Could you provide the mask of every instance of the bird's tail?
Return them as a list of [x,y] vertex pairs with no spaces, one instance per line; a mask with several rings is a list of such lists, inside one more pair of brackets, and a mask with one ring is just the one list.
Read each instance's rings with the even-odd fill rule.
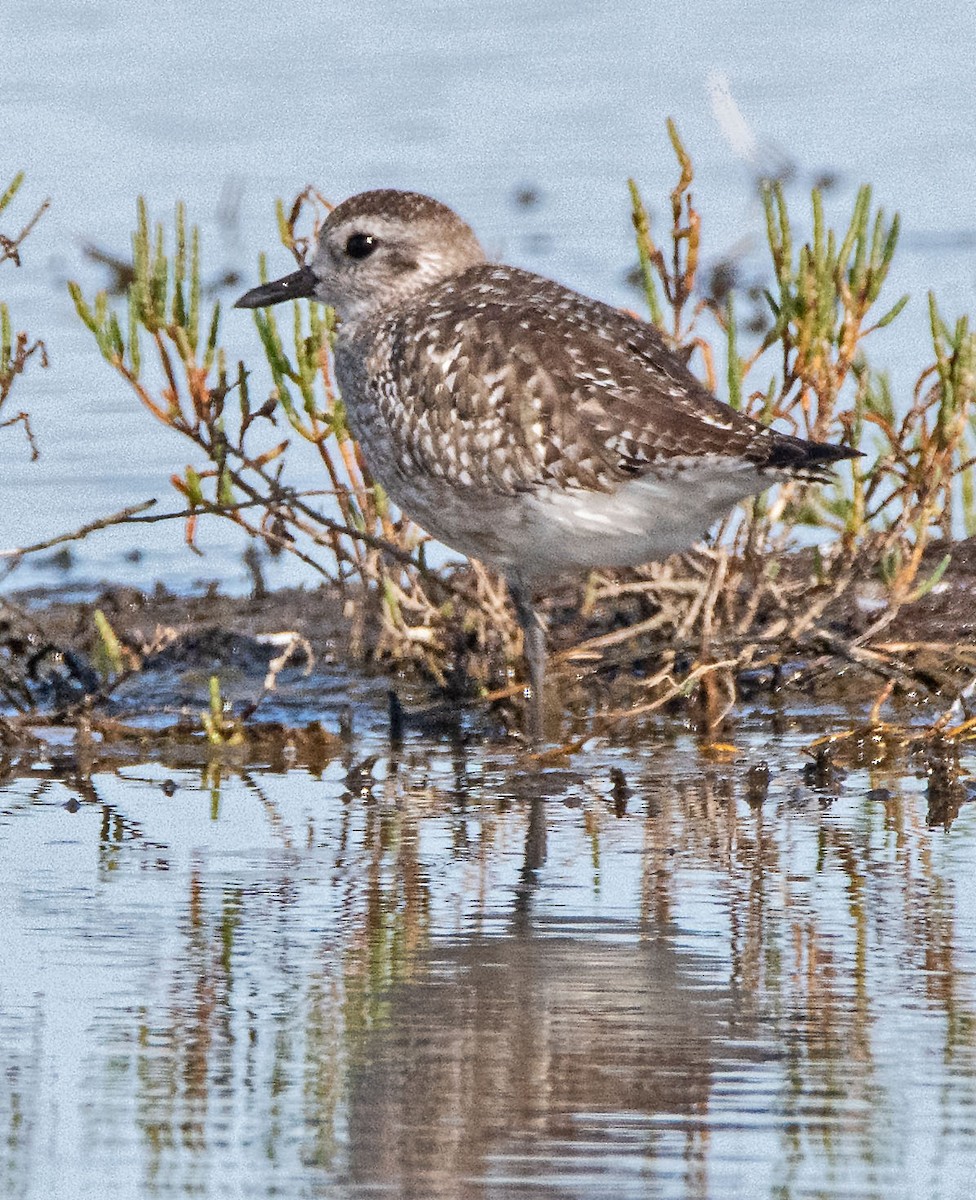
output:
[[840,461],[861,457],[863,453],[846,446],[809,441],[786,435],[776,439],[762,465],[763,469],[771,470],[786,477],[805,482],[829,482],[833,477],[832,465]]

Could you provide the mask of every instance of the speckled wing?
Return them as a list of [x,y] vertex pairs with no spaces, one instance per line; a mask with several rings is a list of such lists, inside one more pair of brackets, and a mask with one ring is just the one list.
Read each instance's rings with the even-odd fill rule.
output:
[[454,483],[508,494],[550,486],[609,492],[624,481],[649,472],[668,474],[703,460],[727,460],[731,470],[746,463],[779,475],[821,476],[824,464],[848,452],[776,433],[716,400],[666,345],[654,327],[547,280],[515,268],[482,263],[440,287],[413,310],[399,313],[383,330],[384,362],[372,363],[373,378],[380,383],[378,401],[401,449],[420,469]]

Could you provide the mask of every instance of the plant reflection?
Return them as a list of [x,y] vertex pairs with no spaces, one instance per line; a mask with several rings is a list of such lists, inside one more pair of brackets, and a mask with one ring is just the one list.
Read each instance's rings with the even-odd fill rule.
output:
[[[344,762],[331,778],[207,768],[198,795],[218,829],[251,804],[262,837],[227,863],[202,845],[179,871],[160,816],[132,815],[105,799],[98,775],[75,792],[75,807],[99,809],[99,886],[109,888],[134,865],[164,868],[168,887],[184,887],[178,920],[144,1001],[100,1027],[106,1063],[130,1067],[132,1118],[141,1135],[147,1187],[201,1189],[227,1147],[258,1145],[264,1166],[319,1180],[391,1187],[398,1194],[477,1194],[492,1181],[557,1172],[589,1178],[630,1168],[681,1180],[682,1195],[707,1197],[729,1162],[718,1153],[723,1130],[754,1110],[775,1145],[777,1195],[804,1192],[814,1162],[820,1178],[869,1177],[893,1152],[892,1118],[904,1080],[891,1041],[904,997],[927,1013],[928,1062],[938,1064],[944,1129],[976,1109],[976,1016],[972,984],[973,929],[959,926],[959,889],[942,850],[950,817],[932,828],[932,773],[923,787],[885,766],[833,765],[830,788],[771,755],[759,789],[749,764],[712,762],[676,746],[619,764],[590,753],[573,766],[528,772],[506,750],[455,744],[445,756],[427,746]],[[8,1070],[8,1164],[24,1152],[14,1114],[30,1106]],[[41,787],[25,803],[44,803],[51,792]],[[120,1086],[107,1072],[95,1090]]]

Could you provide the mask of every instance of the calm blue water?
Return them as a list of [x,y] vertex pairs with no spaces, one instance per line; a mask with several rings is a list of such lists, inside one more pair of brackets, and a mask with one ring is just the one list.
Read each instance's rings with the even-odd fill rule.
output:
[[[831,797],[802,783],[800,750],[815,729],[782,731],[758,716],[738,730],[739,764],[710,762],[687,737],[624,751],[597,742],[557,771],[520,764],[507,746],[450,746],[412,739],[394,756],[378,734],[358,739],[320,773],[201,772],[149,764],[97,771],[82,784],[50,768],[0,789],[0,1194],[30,1200],[105,1196],[352,1197],[873,1197],[885,1200],[967,1200],[976,1174],[976,902],[971,884],[976,808],[966,806],[950,830],[927,827],[926,783],[903,765],[849,771]],[[770,794],[758,809],[746,802],[743,768],[762,754],[771,768]],[[612,793],[610,767],[622,770],[630,793],[621,808]]]
[[[31,467],[16,431],[0,436],[0,509],[5,515],[3,545],[25,544],[148,496],[172,497],[168,479],[193,453],[153,423],[99,358],[65,295],[64,279],[79,278],[92,292],[107,275],[82,257],[84,243],[126,254],[138,193],[148,196],[155,214],[168,219],[178,197],[204,228],[207,269],[212,278],[233,267],[253,281],[258,252],[270,251],[273,268],[291,269],[278,243],[272,202],[314,181],[332,199],[377,185],[418,188],[452,203],[472,222],[491,252],[618,303],[638,303],[622,280],[633,259],[625,180],[635,174],[660,213],[675,176],[663,119],[674,116],[695,159],[708,259],[741,244],[761,249],[761,227],[748,165],[734,154],[712,115],[707,80],[723,71],[758,141],[762,163],[796,162],[798,205],[815,174],[836,172],[835,212],[846,212],[858,182],[872,181],[883,204],[904,214],[905,238],[890,296],[936,288],[950,316],[972,308],[976,286],[976,134],[969,81],[976,50],[976,16],[959,0],[940,6],[938,19],[905,0],[885,5],[645,4],[639,2],[550,4],[489,0],[475,8],[457,3],[355,4],[160,3],[137,13],[121,0],[9,0],[0,11],[0,44],[6,49],[0,88],[4,175],[23,167],[30,178],[15,216],[46,195],[54,204],[25,251],[25,267],[0,273],[0,288],[19,322],[48,341],[53,366],[20,381],[12,402],[31,410],[44,458]],[[214,576],[241,587],[240,548],[219,525],[203,530],[204,561],[185,555],[179,528],[106,533],[79,548],[78,575],[144,581]],[[925,309],[920,302],[875,343],[877,356],[907,389],[925,356]],[[257,340],[247,314],[234,313],[224,323],[227,349],[258,367]],[[230,234],[216,220],[221,198],[239,194],[239,220]],[[523,210],[512,199],[524,184],[538,189],[542,203]],[[146,556],[134,565],[122,557],[135,544]]]

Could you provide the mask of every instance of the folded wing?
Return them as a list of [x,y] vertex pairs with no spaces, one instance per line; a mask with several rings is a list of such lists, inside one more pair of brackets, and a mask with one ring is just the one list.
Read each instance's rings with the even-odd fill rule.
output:
[[387,374],[398,379],[398,404],[385,402],[382,381],[377,399],[403,450],[418,466],[455,484],[508,494],[552,486],[601,492],[614,491],[623,482],[649,473],[666,475],[706,461],[720,469],[724,460],[732,471],[747,464],[776,478],[826,479],[829,463],[855,454],[847,448],[809,442],[777,432],[738,413],[712,396],[668,347],[654,326],[517,268],[481,264],[443,286],[413,313],[398,315],[387,363],[377,365],[380,379]]

